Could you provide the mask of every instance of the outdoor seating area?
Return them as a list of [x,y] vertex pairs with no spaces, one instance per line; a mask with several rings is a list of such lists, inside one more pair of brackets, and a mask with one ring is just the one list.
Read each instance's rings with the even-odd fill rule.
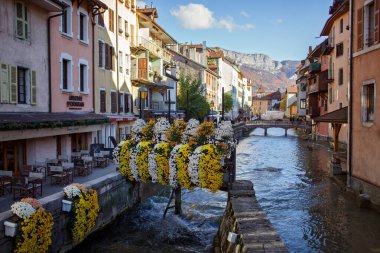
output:
[[74,177],[87,177],[93,174],[95,168],[99,168],[103,169],[108,167],[110,163],[110,155],[109,151],[102,151],[91,155],[89,150],[83,150],[79,152],[73,152],[70,157],[59,155],[57,159],[47,159],[43,162],[37,162],[32,165],[25,165],[21,166],[19,171],[14,172],[9,170],[0,170],[0,196],[5,196],[10,195],[15,200],[28,197],[37,198],[44,195],[44,189],[48,186],[64,186],[74,182]]

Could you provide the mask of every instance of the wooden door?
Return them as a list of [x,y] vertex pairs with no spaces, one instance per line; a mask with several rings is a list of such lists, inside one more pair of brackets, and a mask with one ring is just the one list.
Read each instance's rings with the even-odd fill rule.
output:
[[138,59],[138,77],[139,79],[143,79],[148,80],[148,63],[146,58],[142,58]]

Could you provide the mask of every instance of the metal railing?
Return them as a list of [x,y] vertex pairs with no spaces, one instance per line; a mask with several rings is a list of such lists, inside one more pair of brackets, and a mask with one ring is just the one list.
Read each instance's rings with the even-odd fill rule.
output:
[[170,62],[171,60],[171,55],[167,49],[165,48],[164,47],[161,41],[157,40],[149,40],[148,38],[140,36],[136,37],[136,44],[133,46],[140,46],[144,48],[157,57],[161,58],[165,61]]
[[254,126],[273,127],[290,127],[305,128],[309,128],[311,127],[311,123],[310,122],[298,121],[247,121],[246,125],[249,126]]

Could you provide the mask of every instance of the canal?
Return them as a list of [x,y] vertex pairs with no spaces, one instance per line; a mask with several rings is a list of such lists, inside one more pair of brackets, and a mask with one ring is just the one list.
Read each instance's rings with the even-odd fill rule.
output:
[[[329,178],[326,167],[330,154],[326,147],[308,142],[295,137],[281,137],[283,129],[269,129],[269,137],[259,136],[264,133],[259,128],[249,137],[241,141],[238,147],[237,170],[237,178],[253,181],[257,197],[259,202],[291,252],[380,252],[380,215],[373,211],[359,208],[354,198],[340,188],[337,183]],[[198,189],[192,192],[184,191],[183,196],[183,217],[174,216],[170,211],[166,219],[161,219],[167,200],[166,196],[154,197],[118,218],[114,223],[89,238],[72,252],[145,252],[149,253],[192,252],[211,252],[213,239],[217,231],[219,222],[226,204],[226,194],[222,192],[214,194]]]

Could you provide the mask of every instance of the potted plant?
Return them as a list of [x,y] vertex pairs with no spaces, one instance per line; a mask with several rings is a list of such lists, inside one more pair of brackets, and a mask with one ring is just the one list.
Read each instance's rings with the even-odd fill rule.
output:
[[79,196],[81,193],[81,189],[76,184],[72,184],[65,187],[64,186],[63,192],[64,190],[65,199],[62,200],[62,211],[65,212],[70,212],[72,208],[73,200],[73,198]]
[[6,221],[4,222],[5,232],[5,236],[11,237],[15,237],[17,233],[17,223],[15,223],[10,221]]

